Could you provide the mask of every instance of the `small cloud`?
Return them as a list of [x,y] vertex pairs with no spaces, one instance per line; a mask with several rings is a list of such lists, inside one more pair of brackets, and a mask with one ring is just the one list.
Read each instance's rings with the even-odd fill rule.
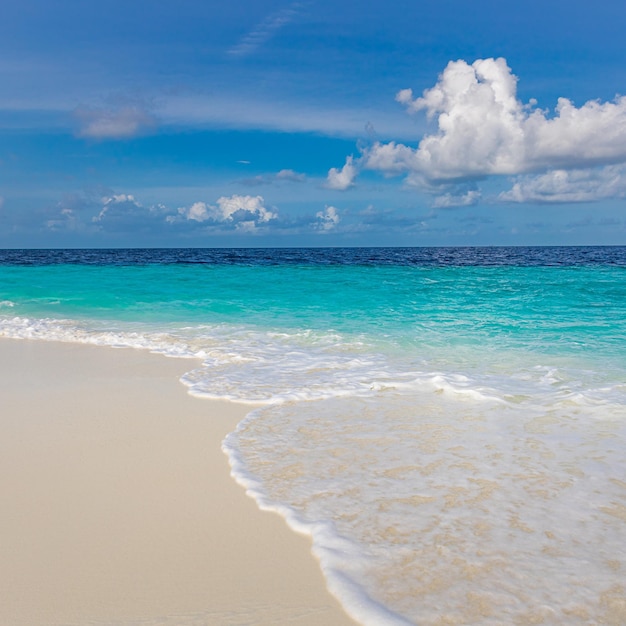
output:
[[[214,219],[216,218],[216,214],[214,208],[209,206],[203,202],[196,202],[188,208],[179,208],[179,215],[182,215],[185,219],[198,222],[203,222],[213,218]],[[172,221],[169,217],[167,221]]]
[[255,233],[257,230],[257,223],[252,220],[242,221],[237,223],[235,227],[238,231],[245,233]]
[[229,55],[235,57],[242,58],[250,55],[269,40],[283,27],[294,20],[303,5],[303,2],[292,2],[289,6],[279,10],[269,15],[260,22],[234,46],[227,51]]
[[251,161],[247,160],[237,160],[236,162],[239,164],[243,164],[247,165],[251,163]]
[[156,120],[144,107],[132,104],[119,107],[110,108],[80,107],[73,112],[80,125],[78,137],[103,140],[126,139],[137,136],[156,125]]
[[327,233],[336,228],[340,221],[338,210],[332,206],[326,206],[324,210],[316,213],[316,217],[318,221],[316,225],[318,230],[322,232]]
[[306,182],[306,175],[302,173],[299,173],[291,169],[283,169],[278,172],[274,177],[278,180],[286,180],[292,182]]
[[266,208],[263,196],[236,195],[228,196],[223,196],[218,199],[215,205],[211,205],[204,202],[197,202],[188,207],[179,208],[176,215],[169,215],[165,221],[171,224],[185,222],[192,222],[229,225],[242,232],[254,232],[260,227],[277,218],[278,214],[276,210]]
[[297,172],[291,169],[284,169],[275,174],[266,174],[240,179],[238,182],[243,185],[251,187],[274,184],[274,183],[283,181],[300,183],[305,182],[307,178],[305,174]]
[[147,231],[160,229],[172,210],[161,204],[146,206],[137,201],[132,194],[112,194],[114,195],[102,197],[101,202],[102,209],[92,219],[92,223],[101,230],[123,232],[133,230]]
[[470,190],[463,194],[457,194],[447,193],[435,198],[432,204],[432,208],[448,208],[470,206],[478,203],[481,197],[480,191],[476,190]]
[[357,174],[357,169],[353,162],[353,156],[351,155],[347,157],[345,165],[341,169],[335,168],[331,168],[328,173],[327,178],[326,187],[330,189],[341,190],[345,190],[354,185],[354,180]]
[[256,187],[265,185],[269,185],[273,182],[273,178],[268,177],[263,175],[256,175],[258,176],[249,177],[237,180],[236,182],[242,185],[249,187]]
[[498,199],[505,202],[520,203],[569,203],[592,202],[610,198],[626,198],[626,166],[607,166],[599,169],[567,170],[553,170],[541,175],[519,177],[510,190],[499,194]]
[[143,208],[141,204],[136,201],[133,195],[129,194],[112,194],[114,195],[102,197],[101,200],[102,208],[98,215],[93,218],[93,222],[101,221],[111,209],[113,207],[117,205],[123,205],[127,207],[139,208]]
[[102,201],[103,205],[116,204],[124,203],[129,202],[134,203],[136,202],[134,196],[131,194],[113,194],[111,195],[102,197]]
[[45,221],[45,227],[49,230],[53,232],[80,230],[79,222],[76,215],[73,210],[59,206],[57,214],[53,216]]
[[237,215],[247,214],[255,217],[254,221],[261,222],[267,222],[277,217],[277,212],[267,209],[264,205],[264,200],[262,196],[243,196],[235,194],[228,197],[225,196],[218,198],[217,203],[222,220],[234,220]]

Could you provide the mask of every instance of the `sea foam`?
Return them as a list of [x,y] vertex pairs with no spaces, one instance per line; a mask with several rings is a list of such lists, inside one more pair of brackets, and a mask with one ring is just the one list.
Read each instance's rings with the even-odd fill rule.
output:
[[[515,623],[614,623],[626,597],[615,576],[625,568],[623,546],[626,515],[626,463],[622,453],[626,435],[625,412],[587,415],[575,400],[569,399],[567,407],[547,406],[535,400],[514,404],[423,391],[419,393],[378,397],[327,400],[270,407],[252,415],[224,443],[236,476],[261,506],[282,513],[294,529],[310,534],[330,587],[341,598],[350,614],[364,624]],[[385,618],[377,611],[386,606]]]

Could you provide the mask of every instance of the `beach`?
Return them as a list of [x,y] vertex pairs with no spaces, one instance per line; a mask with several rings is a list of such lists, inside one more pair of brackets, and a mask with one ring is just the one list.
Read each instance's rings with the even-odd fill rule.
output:
[[313,250],[75,250],[4,252],[0,283],[0,498],[0,583],[8,599],[0,609],[0,624],[135,626],[210,624],[346,624],[349,618],[368,626],[563,623],[625,624],[626,396],[626,293],[623,288],[626,248],[404,249]]
[[220,449],[221,442],[251,408],[247,405],[192,398],[178,379],[190,366],[190,360],[169,358],[131,349],[117,349],[56,342],[2,339],[0,343],[0,501],[0,586],[3,590],[0,623],[14,626],[135,625],[323,624],[338,625],[353,623],[328,592],[319,566],[310,551],[310,538],[293,533],[278,515],[261,511],[231,477],[227,459]]

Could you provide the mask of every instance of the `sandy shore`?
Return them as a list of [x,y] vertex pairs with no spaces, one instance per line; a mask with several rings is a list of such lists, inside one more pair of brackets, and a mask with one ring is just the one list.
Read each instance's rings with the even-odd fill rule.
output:
[[54,343],[1,339],[0,344],[0,520],[0,625],[186,626],[251,624],[338,625],[354,624],[327,591],[307,538],[293,534],[278,515],[260,512],[230,476],[227,460],[219,446],[247,410],[239,405],[193,399],[177,379],[193,363],[134,351]]

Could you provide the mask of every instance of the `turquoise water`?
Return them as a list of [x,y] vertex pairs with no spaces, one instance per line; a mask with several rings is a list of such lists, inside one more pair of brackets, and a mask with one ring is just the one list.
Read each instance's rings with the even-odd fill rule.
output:
[[236,477],[264,507],[279,511],[295,529],[310,534],[330,588],[353,616],[364,624],[626,623],[626,467],[626,248],[439,249],[243,251],[84,251],[0,253],[0,336],[127,346],[193,359],[182,381],[197,396],[248,402],[257,407],[224,443]]

